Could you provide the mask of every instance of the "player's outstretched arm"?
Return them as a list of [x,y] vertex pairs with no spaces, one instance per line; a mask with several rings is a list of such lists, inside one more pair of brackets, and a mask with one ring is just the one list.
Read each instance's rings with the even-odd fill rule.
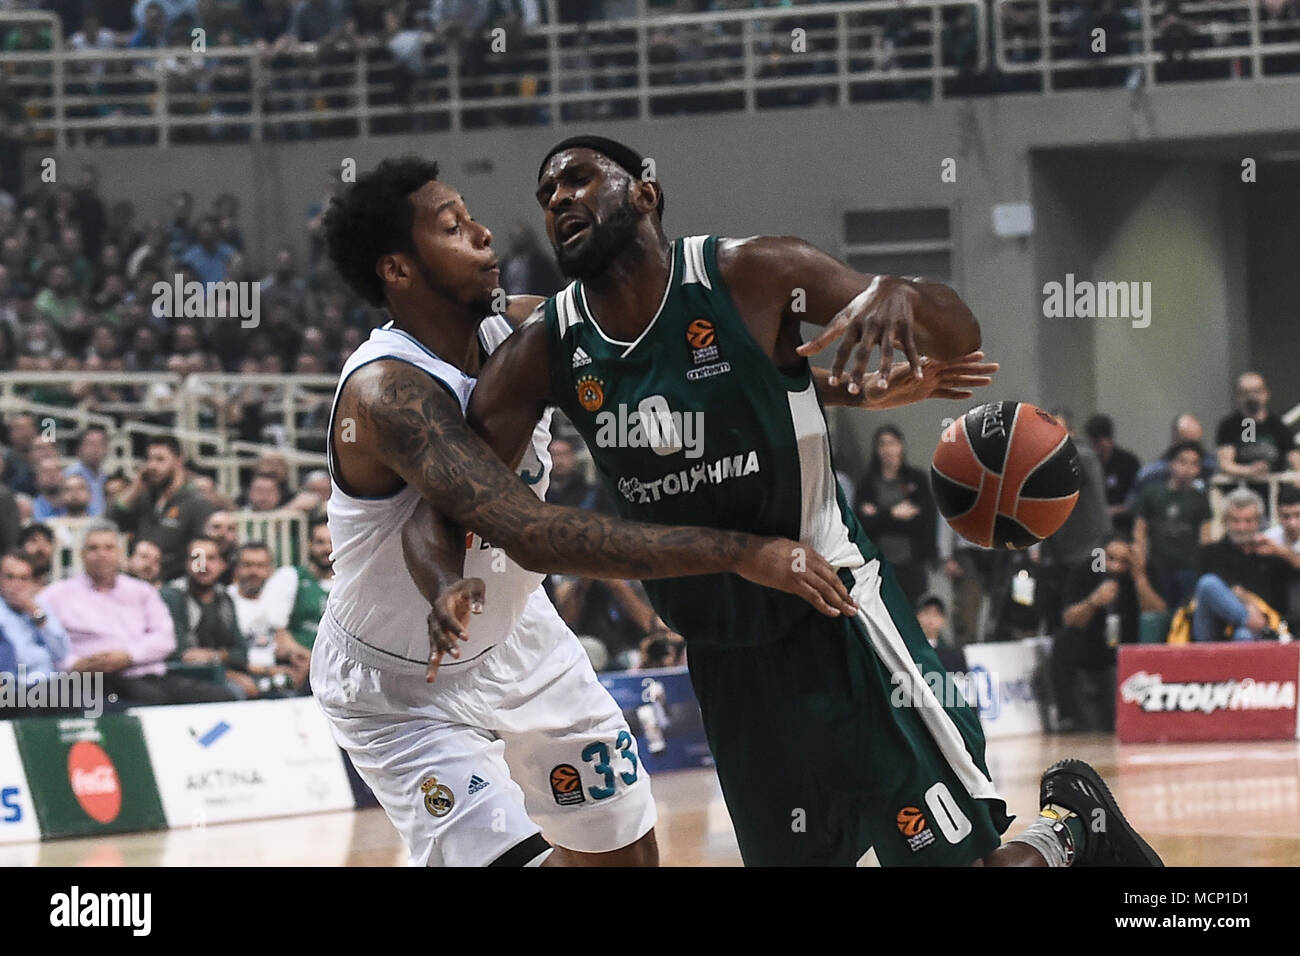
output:
[[851,395],[868,388],[867,367],[874,348],[881,348],[879,369],[869,386],[882,391],[897,346],[920,378],[922,354],[938,360],[955,360],[981,347],[980,327],[969,308],[948,285],[921,279],[862,274],[798,237],[752,237],[720,240],[717,253],[718,266],[738,306],[760,342],[775,342],[778,335],[797,335],[800,321],[826,327],[814,340],[797,348],[800,355],[811,356],[839,338],[840,344],[831,368],[831,380],[838,380],[853,356],[848,378]]
[[972,397],[973,389],[989,385],[1000,366],[996,363],[984,362],[984,352],[976,351],[953,361],[941,361],[922,356],[922,378],[916,378],[908,362],[895,362],[890,369],[886,388],[882,391],[871,389],[850,393],[847,380],[841,379],[831,386],[829,370],[817,367],[812,368],[812,375],[823,403],[828,406],[844,406],[875,410],[894,408],[931,399],[965,400]]
[[760,584],[802,596],[825,614],[856,613],[843,584],[823,557],[795,542],[703,528],[625,522],[582,510],[543,504],[469,427],[452,395],[428,374],[406,363],[380,360],[357,370],[344,388],[336,418],[354,420],[356,452],[379,461],[419,490],[436,512],[503,548],[516,562],[535,571],[605,578],[656,578],[732,571]]

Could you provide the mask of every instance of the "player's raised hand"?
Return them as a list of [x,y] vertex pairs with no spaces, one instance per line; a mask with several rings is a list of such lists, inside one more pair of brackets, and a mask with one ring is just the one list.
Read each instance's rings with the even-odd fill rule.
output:
[[485,583],[481,578],[474,577],[461,580],[439,594],[428,617],[428,626],[431,651],[426,678],[426,682],[433,683],[445,654],[457,659],[460,655],[459,643],[469,639],[468,631],[471,615],[482,613],[485,594]]
[[[895,348],[901,347],[913,376],[920,379],[924,373],[916,343],[914,310],[920,296],[919,291],[904,278],[878,275],[829,322],[820,334],[797,349],[799,355],[808,356],[815,354],[836,340],[840,341],[831,368],[830,385],[838,385],[851,356],[855,361],[848,375],[848,391],[855,396],[869,388],[882,391],[886,388]],[[881,354],[879,370],[868,380],[867,369],[872,353],[878,346]]]
[[753,544],[745,551],[736,569],[741,576],[756,583],[801,597],[826,616],[856,615],[857,608],[835,570],[818,552],[793,540],[782,538],[756,538]]

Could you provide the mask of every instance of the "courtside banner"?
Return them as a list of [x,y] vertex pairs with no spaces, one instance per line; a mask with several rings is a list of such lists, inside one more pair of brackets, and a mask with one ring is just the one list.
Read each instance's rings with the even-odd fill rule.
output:
[[18,720],[13,726],[42,836],[50,838],[161,829],[166,825],[149,757],[137,718],[126,714],[109,714],[96,718]]
[[138,708],[132,712],[140,719],[157,778],[167,822],[170,827],[199,827],[228,821],[353,808],[354,800],[341,755],[330,734],[323,715],[312,698]]
[[1043,729],[1043,702],[1040,694],[1050,638],[1039,637],[1010,642],[968,644],[963,648],[968,667],[965,677],[957,674],[959,687],[967,701],[978,708],[986,738],[997,738],[1041,733]]
[[649,772],[713,766],[713,760],[704,733],[701,714],[686,667],[674,667],[632,672],[609,672],[598,675],[601,683],[616,701],[636,738],[638,754]]
[[40,840],[40,832],[21,760],[12,723],[2,722],[0,726],[0,844]]
[[1291,739],[1297,737],[1297,685],[1300,680],[1300,643],[1244,642],[1162,646],[1126,645],[1119,647],[1117,683],[1116,726],[1118,739],[1124,742],[1155,741],[1214,741],[1256,739]]

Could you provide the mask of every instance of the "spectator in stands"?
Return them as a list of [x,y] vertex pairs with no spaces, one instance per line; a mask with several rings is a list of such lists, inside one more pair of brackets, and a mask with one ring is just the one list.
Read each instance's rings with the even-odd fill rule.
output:
[[582,508],[608,514],[614,514],[613,502],[602,485],[589,483],[582,469],[577,466],[575,440],[557,437],[552,439],[549,448],[552,461],[551,481],[546,494],[546,502],[554,504]]
[[554,590],[554,603],[561,616],[576,633],[596,636],[604,643],[611,659],[626,658],[629,652],[634,652],[650,629],[656,616],[647,599],[639,581],[595,580],[564,575],[550,577]]
[[[1171,469],[1168,450],[1163,456],[1143,466],[1139,471],[1130,494],[1129,505],[1130,511],[1135,506],[1137,498],[1143,488],[1150,482],[1164,483],[1168,481]],[[1175,419],[1171,427],[1171,448],[1185,442],[1190,442],[1200,445],[1204,437],[1203,427],[1195,416],[1188,414],[1180,414]],[[1205,491],[1217,468],[1215,460],[1212,456],[1203,456],[1200,474],[1194,485]]]
[[47,456],[40,461],[37,467],[37,493],[33,502],[33,518],[37,521],[45,521],[53,517],[62,517],[65,513],[63,498],[63,468],[58,456]]
[[91,500],[91,494],[89,486],[85,479],[79,475],[66,475],[62,477],[61,496],[63,516],[74,518],[90,517],[89,508]]
[[0,482],[0,554],[18,548],[19,538],[23,524],[16,495],[7,487]]
[[130,487],[109,506],[108,515],[136,537],[154,541],[163,552],[162,576],[167,581],[183,575],[186,543],[201,533],[212,507],[188,481],[179,443],[173,436],[155,436],[148,440],[145,465],[137,474]]
[[78,442],[75,461],[65,469],[65,476],[78,476],[85,480],[90,493],[89,515],[97,517],[102,515],[105,507],[104,490],[105,477],[102,472],[103,463],[107,457],[108,445],[107,431],[101,426],[91,424],[83,432]]
[[26,667],[26,677],[29,684],[47,677],[57,669],[69,654],[69,637],[57,615],[52,613],[44,596],[37,598],[40,587],[35,577],[30,559],[21,552],[9,551],[0,560],[0,632],[11,644],[16,654],[16,664]]
[[1128,528],[1119,525],[1131,525],[1131,517],[1126,503],[1141,466],[1139,459],[1131,452],[1116,445],[1114,438],[1114,422],[1108,415],[1095,414],[1085,423],[1085,433],[1101,465],[1105,482],[1105,494],[1112,522],[1120,530],[1127,532]]
[[47,524],[33,523],[22,528],[18,538],[18,546],[31,562],[35,579],[42,587],[50,583],[52,576],[55,542],[54,531]]
[[1279,487],[1278,506],[1278,522],[1264,532],[1264,537],[1282,548],[1282,554],[1292,566],[1293,571],[1288,596],[1288,613],[1292,619],[1300,615],[1300,488],[1290,484],[1284,484]]
[[235,249],[237,254],[242,253],[245,247],[243,235],[238,223],[240,204],[239,197],[232,193],[226,192],[219,195],[214,201],[214,214],[218,220],[220,241]]
[[198,281],[205,283],[221,281],[225,274],[227,261],[236,253],[233,248],[220,240],[219,231],[220,224],[215,216],[208,215],[201,219],[198,226],[196,240],[180,257],[180,264],[192,269]]
[[940,598],[933,594],[925,594],[916,605],[917,620],[931,647],[935,650],[940,662],[947,671],[953,673],[964,673],[967,669],[964,652],[961,647],[950,644],[946,635],[947,619],[946,606]]
[[1137,550],[1146,556],[1149,577],[1156,591],[1171,608],[1181,607],[1192,595],[1197,580],[1196,555],[1199,547],[1209,542],[1212,512],[1206,492],[1197,484],[1204,452],[1197,442],[1186,441],[1174,445],[1166,454],[1171,474],[1164,483],[1150,482],[1143,487],[1134,509],[1134,543]]
[[288,623],[288,631],[298,643],[309,650],[313,647],[319,624],[324,612],[334,577],[331,557],[332,541],[327,521],[319,520],[310,524],[307,565],[295,567],[297,575],[297,586]]
[[1267,613],[1259,604],[1260,600],[1282,617],[1287,617],[1290,585],[1295,573],[1284,547],[1260,533],[1264,507],[1258,495],[1248,489],[1238,487],[1225,500],[1224,524],[1226,532],[1223,538],[1199,549],[1199,575],[1195,590],[1196,606],[1192,623],[1192,636],[1195,641],[1254,640],[1262,637],[1269,622]]
[[1065,584],[1062,627],[1053,638],[1051,668],[1060,717],[1059,730],[1114,730],[1115,669],[1116,647],[1120,644],[1138,643],[1142,612],[1166,610],[1166,605],[1152,587],[1127,538],[1112,534],[1105,543],[1103,561],[1088,557],[1072,568]]
[[278,510],[282,503],[280,482],[275,474],[270,472],[257,472],[253,477],[249,484],[246,502],[248,510],[262,512]]
[[72,270],[63,262],[55,261],[48,264],[45,271],[45,283],[36,296],[33,305],[33,320],[45,325],[49,331],[59,334],[71,325],[77,312],[81,309],[83,304],[75,286]]
[[240,629],[233,599],[220,581],[227,569],[217,542],[204,536],[189,541],[185,578],[165,585],[160,594],[170,613],[175,629],[176,649],[171,659],[190,664],[221,664],[225,669],[227,687],[239,698],[259,697],[258,678],[274,676],[271,671],[263,667],[252,668],[248,658],[248,646]]
[[157,588],[162,585],[161,573],[162,553],[160,548],[151,541],[141,539],[134,541],[127,563],[126,572],[133,577]]
[[[258,688],[263,694],[274,688],[301,688],[305,686],[311,653],[293,638],[287,629],[299,576],[291,565],[272,570],[271,550],[262,542],[250,542],[239,548],[235,572],[236,589],[232,595],[240,628],[249,648],[250,662],[254,668],[268,668],[268,673],[258,679]],[[275,675],[285,675],[287,684]]]
[[227,569],[221,583],[228,585],[233,582],[234,567],[237,561],[240,542],[238,524],[231,510],[222,509],[211,513],[204,525],[203,536],[213,539],[217,542]]
[[[1269,401],[1271,396],[1263,376],[1256,372],[1246,372],[1239,376],[1236,387],[1236,409],[1220,422],[1216,432],[1219,472],[1232,477],[1261,479],[1271,472],[1280,472],[1288,469],[1300,470],[1300,450],[1296,449],[1292,432],[1279,418],[1270,414]],[[1267,484],[1252,482],[1251,487],[1257,494],[1267,495]]]
[[226,687],[166,673],[165,659],[175,650],[174,630],[166,607],[154,587],[121,573],[122,557],[117,528],[105,521],[88,529],[81,548],[83,573],[50,585],[41,593],[45,605],[64,624],[70,640],[70,671],[103,671],[105,692],[118,695],[119,702],[127,706],[174,704],[233,699]]
[[6,421],[8,436],[8,447],[4,453],[4,470],[0,478],[14,491],[32,495],[36,493],[35,480],[35,472],[30,461],[30,455],[37,438],[37,431],[35,417],[29,413],[21,412],[10,415]]
[[267,306],[274,302],[283,301],[297,311],[302,309],[307,295],[307,284],[305,279],[299,272],[296,262],[296,255],[292,246],[284,245],[276,253],[272,271],[261,279],[261,302]]
[[142,19],[137,20],[138,28],[127,44],[128,48],[137,49],[164,47],[166,40],[167,18],[162,6],[161,0],[145,0]]
[[907,464],[903,434],[895,425],[883,425],[876,429],[872,440],[873,454],[866,474],[857,485],[854,506],[865,532],[894,566],[898,581],[910,604],[914,604],[927,590],[927,563],[935,557],[937,513],[926,474]]

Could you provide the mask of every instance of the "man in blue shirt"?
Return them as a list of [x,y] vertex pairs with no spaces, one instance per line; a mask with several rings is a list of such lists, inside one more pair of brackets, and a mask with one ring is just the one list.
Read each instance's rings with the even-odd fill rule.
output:
[[88,514],[94,517],[102,516],[105,508],[103,463],[107,456],[108,446],[107,432],[102,426],[90,425],[83,432],[78,443],[75,462],[67,467],[64,472],[65,476],[79,476],[85,479],[90,489],[91,499]]
[[15,658],[15,674],[18,664],[25,667],[25,680],[29,685],[49,677],[68,656],[70,644],[67,634],[61,623],[37,599],[37,586],[30,559],[18,552],[11,552],[0,558],[0,631],[12,647]]
[[219,240],[219,221],[213,216],[206,216],[200,222],[197,231],[197,241],[185,252],[180,261],[182,265],[188,266],[195,274],[198,280],[205,283],[213,283],[222,281],[225,275],[227,262],[235,252],[233,248]]

